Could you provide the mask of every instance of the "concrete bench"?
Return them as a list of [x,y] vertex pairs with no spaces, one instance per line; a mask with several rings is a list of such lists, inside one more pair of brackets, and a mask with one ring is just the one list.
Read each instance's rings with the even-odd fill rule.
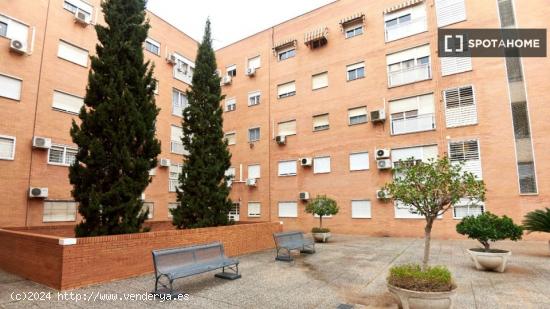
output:
[[[292,261],[291,250],[300,250],[301,253],[306,253],[311,254],[315,253],[315,244],[312,238],[305,238],[303,232],[295,231],[288,232],[274,233],[273,235],[275,242],[276,246],[277,254],[275,259],[281,261]],[[280,251],[286,251],[287,254],[280,255]]]
[[[225,257],[223,244],[218,242],[208,244],[177,248],[154,250],[152,252],[155,274],[155,294],[165,294],[178,295],[178,293],[174,294],[173,287],[173,280],[207,272],[218,269],[222,269],[222,273],[217,273],[215,276],[220,278],[232,280],[240,278],[239,269],[238,270],[239,261]],[[226,268],[233,272],[225,272]],[[161,284],[161,289],[158,288]],[[168,281],[164,283],[161,281]]]

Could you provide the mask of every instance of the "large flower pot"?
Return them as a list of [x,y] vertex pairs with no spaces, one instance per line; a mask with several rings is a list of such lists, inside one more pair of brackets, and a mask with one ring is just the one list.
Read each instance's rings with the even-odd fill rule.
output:
[[426,308],[435,309],[447,309],[453,307],[453,300],[456,288],[450,291],[444,292],[426,292],[409,290],[397,287],[390,284],[387,284],[388,289],[397,301],[398,303],[398,307],[404,309],[422,309]]
[[484,249],[478,248],[471,249],[467,249],[470,255],[475,264],[476,269],[481,270],[492,270],[500,272],[504,272],[505,271],[508,259],[511,255],[511,251],[491,249],[489,252],[484,251]]
[[317,242],[327,242],[330,237],[331,237],[331,233],[329,232],[325,233],[312,233],[313,235],[314,240]]

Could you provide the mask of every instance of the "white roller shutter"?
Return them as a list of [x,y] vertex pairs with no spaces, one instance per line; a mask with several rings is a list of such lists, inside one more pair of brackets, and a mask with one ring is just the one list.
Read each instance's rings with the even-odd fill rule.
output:
[[287,136],[296,134],[296,120],[292,120],[292,121],[283,122],[278,124],[278,135]]
[[323,115],[314,116],[313,119],[313,129],[316,130],[325,129],[329,127],[329,115],[327,114],[325,114]]
[[175,126],[171,126],[171,141],[175,141],[180,142],[182,137],[183,137],[183,130],[181,127]]
[[288,93],[295,92],[296,90],[295,82],[293,81],[291,82],[279,85],[278,88],[278,95],[281,96]]
[[0,159],[11,160],[15,159],[14,158],[15,152],[15,137],[0,136]]
[[407,98],[398,100],[390,101],[389,106],[390,115],[391,114],[398,113],[407,111],[418,110],[419,105],[418,101],[418,97],[409,97],[411,98]]
[[350,65],[347,66],[347,71],[356,70],[354,69],[364,68],[364,62],[359,62],[361,63],[358,63]]
[[248,68],[252,68],[256,69],[260,67],[261,65],[261,61],[260,56],[255,56],[257,57],[251,58],[248,61]]
[[327,156],[328,157],[320,157],[314,158],[314,173],[329,173],[331,170],[331,158]]
[[81,108],[84,103],[84,99],[82,98],[54,90],[53,97],[52,107],[56,109],[72,113],[79,113]]
[[253,178],[257,179],[260,178],[260,165],[258,164],[254,164],[256,165],[249,165],[248,168],[248,178]]
[[350,170],[353,171],[364,170],[368,170],[369,168],[369,156],[368,152],[364,152],[360,153],[354,153],[350,154],[349,158],[350,162]]
[[58,57],[85,67],[87,67],[88,63],[88,51],[63,41],[60,40],[58,50]]
[[352,218],[372,218],[371,209],[371,202],[368,200],[355,200],[351,201],[352,214]]
[[458,22],[466,20],[466,15],[465,0],[435,0],[437,21],[438,27],[442,27]]
[[348,115],[351,119],[351,117],[355,117],[362,116],[367,114],[367,108],[365,107],[359,107],[357,108],[349,109],[348,111]]
[[477,108],[476,106],[474,90],[472,86],[463,87],[448,89],[443,92],[446,121],[446,125],[448,128],[476,124],[477,122]]
[[281,217],[297,217],[298,213],[297,212],[297,203],[295,202],[279,202],[278,205],[278,216]]
[[0,97],[3,97],[19,101],[21,98],[21,88],[22,82],[21,80],[4,75],[0,75]]
[[328,86],[328,72],[323,72],[325,73],[322,73],[315,75],[312,76],[312,88],[313,90],[323,88]]
[[472,173],[477,179],[482,179],[482,170],[481,165],[479,144],[477,140],[470,140],[466,141],[449,142],[449,155],[451,163],[463,163],[463,170]]
[[259,217],[261,213],[261,206],[259,202],[249,202],[248,205],[248,216],[251,217]]
[[386,56],[388,65],[395,63],[401,62],[407,60],[420,58],[430,56],[430,48],[429,43],[425,45],[421,46],[394,53]]
[[470,57],[440,57],[441,61],[441,70],[442,76],[445,76],[455,74],[472,70],[472,63]]
[[288,161],[280,161],[278,165],[278,176],[287,176],[296,175],[297,171],[297,162],[294,160],[290,160]]

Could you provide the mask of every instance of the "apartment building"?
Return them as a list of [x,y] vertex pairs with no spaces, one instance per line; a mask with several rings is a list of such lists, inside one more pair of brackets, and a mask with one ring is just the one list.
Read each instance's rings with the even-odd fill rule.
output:
[[[217,58],[224,91],[224,127],[232,156],[232,167],[226,172],[233,176],[231,197],[235,204],[230,216],[237,221],[282,221],[286,229],[310,230],[319,220],[304,211],[307,199],[323,193],[337,200],[341,212],[323,222],[335,232],[390,236],[417,236],[422,234],[423,219],[409,211],[409,207],[380,200],[378,189],[392,178],[391,169],[398,160],[412,157],[423,161],[447,154],[453,162],[463,162],[466,168],[487,183],[487,202],[479,207],[458,206],[442,216],[433,231],[437,237],[454,237],[454,225],[462,216],[488,211],[509,216],[518,222],[527,211],[550,205],[550,138],[545,134],[550,128],[545,116],[550,110],[546,88],[550,63],[547,58],[443,58],[437,57],[437,31],[441,28],[547,28],[550,8],[539,1],[499,0],[476,1],[472,0],[339,0],[217,50]],[[0,206],[0,226],[67,224],[79,219],[71,198],[67,167],[74,159],[74,148],[68,132],[84,95],[89,62],[96,40],[92,24],[102,21],[98,1],[68,0],[36,0],[31,10],[21,2],[0,3],[0,111],[3,116],[0,126]],[[155,76],[159,82],[157,104],[161,109],[157,128],[163,147],[158,167],[151,171],[152,182],[143,195],[153,220],[166,220],[175,200],[174,190],[184,150],[179,140],[181,132],[179,115],[187,102],[184,93],[190,82],[197,43],[150,12],[152,29],[145,45],[146,55],[155,65]],[[48,188],[47,197],[30,197],[30,188]],[[22,54],[13,48],[13,40],[21,42]]]

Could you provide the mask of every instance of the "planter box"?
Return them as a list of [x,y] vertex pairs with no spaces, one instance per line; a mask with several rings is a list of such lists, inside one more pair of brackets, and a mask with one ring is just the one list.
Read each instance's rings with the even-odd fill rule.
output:
[[491,252],[486,252],[481,249],[467,249],[470,255],[475,264],[476,269],[481,270],[493,270],[501,273],[505,271],[508,259],[511,255],[511,251],[501,250],[494,250]]
[[390,292],[398,302],[398,307],[405,309],[422,309],[426,308],[435,309],[445,309],[453,307],[453,300],[455,295],[456,287],[454,290],[446,292],[422,292],[403,289],[389,284],[387,286]]

